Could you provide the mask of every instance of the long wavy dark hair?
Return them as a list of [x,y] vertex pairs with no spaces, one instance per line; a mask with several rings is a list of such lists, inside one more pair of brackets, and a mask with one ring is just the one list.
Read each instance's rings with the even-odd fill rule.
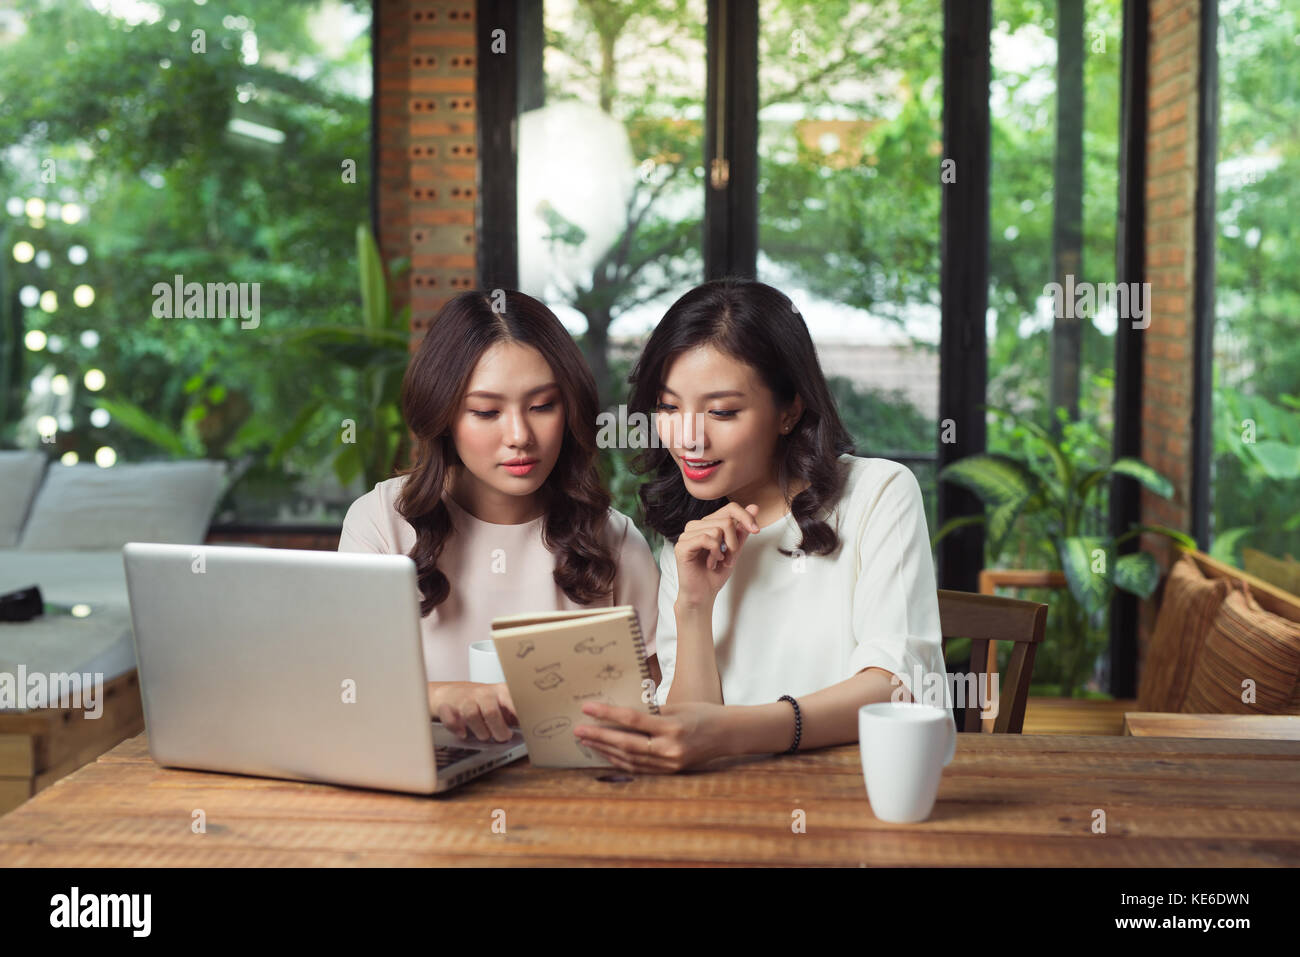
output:
[[[791,300],[775,288],[753,280],[726,277],[697,286],[675,301],[652,333],[628,380],[633,387],[628,410],[648,416],[657,406],[666,371],[680,353],[706,344],[752,367],[780,404],[786,405],[799,395],[805,409],[790,433],[777,436],[777,480],[785,499],[798,479],[810,484],[791,501],[791,512],[803,535],[799,548],[806,554],[829,554],[839,546],[836,531],[823,519],[822,510],[833,506],[841,496],[848,472],[838,458],[843,453],[855,454],[854,445],[839,416],[805,324]],[[705,502],[690,495],[667,446],[650,447],[635,458],[633,470],[653,476],[638,491],[648,525],[674,543],[688,521],[700,519],[726,504],[725,498]]]
[[567,426],[557,463],[539,490],[545,510],[542,541],[556,557],[554,581],[574,603],[589,604],[611,593],[617,564],[602,535],[607,522],[611,498],[600,482],[596,464],[597,391],[594,379],[574,341],[551,310],[534,298],[514,290],[493,290],[500,313],[493,310],[494,297],[482,291],[465,292],[448,301],[436,315],[404,375],[401,400],[405,422],[414,435],[413,467],[397,471],[408,476],[396,503],[397,510],[416,530],[416,543],[408,554],[416,563],[423,618],[450,595],[450,581],[436,563],[453,529],[450,513],[442,498],[451,467],[461,465],[450,432],[474,368],[482,354],[495,343],[511,342],[535,347],[549,364],[563,396]]

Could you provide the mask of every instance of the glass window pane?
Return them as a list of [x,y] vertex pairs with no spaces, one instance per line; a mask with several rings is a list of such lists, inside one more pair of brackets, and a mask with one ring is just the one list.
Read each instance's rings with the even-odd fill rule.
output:
[[543,103],[519,116],[518,225],[521,289],[547,303],[582,344],[606,405],[625,400],[627,372],[645,336],[675,299],[702,279],[703,143],[706,8],[704,0],[636,5],[578,3],[574,0],[547,0],[544,9]]
[[368,387],[338,355],[327,363],[307,343],[278,337],[323,326],[360,326],[355,230],[369,220],[370,5],[247,0],[233,13],[228,4],[186,5],[141,3],[30,4],[0,17],[0,90],[4,91],[0,160],[7,267],[0,275],[0,293],[20,299],[19,341],[0,328],[0,347],[18,351],[17,374],[0,393],[0,445],[41,448],[65,463],[192,458],[225,459],[237,480],[218,507],[214,522],[341,521],[345,508],[364,488],[359,477],[344,486],[333,467],[340,453],[339,422],[364,419]]
[[804,317],[861,454],[897,458],[917,471],[934,529],[934,465],[938,395],[940,172],[942,145],[942,3],[938,0],[911,0],[869,4],[844,0],[814,4],[781,0],[760,3],[759,222],[758,278],[787,292]]
[[1294,266],[1295,250],[1300,243],[1300,208],[1295,187],[1300,171],[1300,139],[1295,118],[1300,114],[1300,3],[1295,0],[1220,0],[1218,42],[1220,115],[1218,136],[1213,419],[1212,553],[1292,593],[1300,593],[1300,382],[1300,278]]
[[[674,300],[703,279],[703,132],[706,79],[706,0],[665,0],[646,4],[588,3],[571,0],[545,0],[542,76],[521,78],[518,154],[518,235],[521,290],[547,303],[578,341],[596,380],[603,409],[626,404],[628,375],[648,335]],[[638,477],[630,469],[639,448],[602,448],[601,470],[616,509],[639,520]],[[654,549],[661,544],[656,532],[640,528]]]
[[[1071,467],[1081,473],[1110,463],[1113,426],[1114,334],[1119,322],[1140,321],[1135,300],[1115,285],[1122,15],[1120,0],[1065,0],[1040,5],[994,0],[991,45],[991,147],[988,336],[990,405],[1013,412],[1015,420],[991,412],[987,418],[989,451],[1018,458],[1041,482],[1057,483],[1048,444],[1033,437],[1032,429],[1045,430]],[[1108,526],[1107,483],[1099,482],[1081,503],[1069,489],[1065,498],[1078,506],[1078,522],[1063,507],[1027,508],[1004,537],[989,533],[987,563],[994,568],[1062,569],[1062,559],[1054,542],[1069,536],[1086,536],[1087,572],[1093,572]],[[1052,594],[1047,639],[1035,662],[1036,693],[1063,694],[1098,691],[1105,671],[1105,608],[1088,619],[1066,588]]]

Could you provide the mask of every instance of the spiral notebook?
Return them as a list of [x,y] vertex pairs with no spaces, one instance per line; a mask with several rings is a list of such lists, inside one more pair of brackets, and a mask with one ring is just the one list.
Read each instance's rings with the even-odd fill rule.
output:
[[567,768],[612,766],[603,756],[581,744],[572,732],[578,724],[609,725],[581,712],[587,701],[599,701],[652,714],[659,714],[636,609],[629,606],[508,616],[492,620],[492,637],[533,766]]

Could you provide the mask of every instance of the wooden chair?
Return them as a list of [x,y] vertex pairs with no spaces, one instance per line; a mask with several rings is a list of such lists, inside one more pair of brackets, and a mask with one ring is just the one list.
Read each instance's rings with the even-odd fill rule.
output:
[[[991,729],[993,733],[1021,733],[1023,726],[1035,654],[1044,637],[1048,605],[1025,600],[940,589],[938,593],[942,640],[945,653],[948,639],[970,638],[972,666],[988,660],[992,641],[1006,640],[1014,643],[1007,674],[999,677],[998,710]],[[984,729],[978,701],[968,702],[963,709],[965,718],[959,722],[959,730],[978,733]]]

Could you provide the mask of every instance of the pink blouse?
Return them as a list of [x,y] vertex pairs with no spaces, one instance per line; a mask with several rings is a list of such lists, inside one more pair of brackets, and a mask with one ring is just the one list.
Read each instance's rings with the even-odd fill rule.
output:
[[[519,525],[498,525],[473,517],[444,492],[443,499],[451,513],[453,531],[437,562],[450,581],[449,597],[420,621],[427,681],[469,681],[468,650],[471,642],[490,639],[490,622],[494,617],[521,613],[580,609],[553,580],[554,556],[542,542],[543,517]],[[643,536],[627,516],[611,508],[604,534],[618,565],[612,596],[587,607],[635,606],[646,645],[646,657],[656,654],[655,639],[658,611],[659,568]],[[415,543],[416,531],[395,508],[396,498],[407,476],[403,475],[381,482],[351,505],[345,518],[338,551],[408,554]]]

